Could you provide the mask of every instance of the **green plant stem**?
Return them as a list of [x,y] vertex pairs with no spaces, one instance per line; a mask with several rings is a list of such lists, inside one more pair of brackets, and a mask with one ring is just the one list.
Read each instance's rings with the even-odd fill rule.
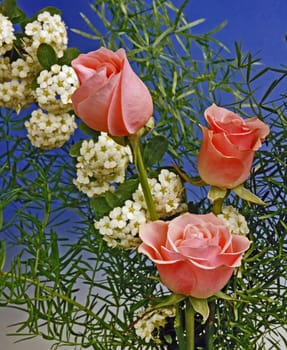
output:
[[176,306],[176,315],[175,322],[174,326],[176,334],[179,347],[179,350],[186,350],[184,333],[183,330],[183,326],[181,308],[181,303],[177,303]]
[[195,312],[193,307],[190,302],[188,298],[187,297],[186,302],[185,318],[186,338],[186,350],[194,350],[195,348],[195,334],[194,330],[195,324],[194,318],[195,316]]
[[[112,325],[108,323],[103,320],[99,316],[86,306],[83,305],[78,302],[73,298],[70,297],[65,294],[59,292],[45,285],[37,280],[23,276],[24,275],[16,275],[8,272],[4,272],[0,271],[0,275],[7,277],[5,278],[9,278],[13,281],[16,281],[18,279],[27,283],[34,285],[37,289],[45,291],[52,298],[58,298],[62,300],[65,300],[68,304],[72,305],[77,309],[84,312],[85,313],[98,322],[103,326],[103,328],[112,330],[113,332],[115,331]],[[122,338],[124,336],[118,331],[115,332]]]
[[215,304],[214,302],[210,302],[209,305],[210,313],[207,321],[206,328],[205,338],[206,350],[213,350],[213,343],[214,325],[214,320],[215,308]]
[[134,160],[135,165],[137,170],[140,183],[141,183],[142,189],[147,206],[149,212],[150,218],[153,221],[158,219],[158,215],[157,215],[155,206],[150,189],[148,182],[148,179],[146,170],[143,161],[141,150],[140,138],[136,135],[131,135],[129,138],[130,144],[132,148]]
[[213,203],[212,212],[216,215],[220,214],[222,211],[222,207],[224,200],[224,198],[220,198],[216,200]]

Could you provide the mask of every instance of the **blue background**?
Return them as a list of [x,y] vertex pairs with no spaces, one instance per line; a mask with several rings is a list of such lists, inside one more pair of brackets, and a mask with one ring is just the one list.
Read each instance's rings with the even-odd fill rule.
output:
[[[185,13],[189,21],[196,20],[200,18],[206,18],[205,22],[194,28],[195,33],[203,33],[214,28],[226,20],[228,21],[226,27],[216,34],[216,38],[223,42],[232,52],[234,49],[234,41],[241,43],[244,51],[248,51],[252,53],[257,53],[256,57],[262,59],[262,63],[269,66],[278,67],[287,63],[287,44],[284,37],[287,33],[287,0],[242,0],[238,1],[222,0],[190,0],[186,9]],[[79,14],[81,11],[96,25],[95,21],[96,17],[90,8],[88,0],[34,0],[18,0],[18,4],[28,16],[32,16],[36,12],[42,8],[48,6],[54,6],[62,10],[62,16],[68,28],[69,46],[78,47],[82,52],[86,52],[97,49],[96,42],[82,37],[70,31],[71,28],[76,28],[89,32],[89,28]],[[48,350],[51,344],[38,340],[25,343],[13,344],[13,338],[7,338],[4,334],[14,330],[4,328],[9,324],[19,321],[22,317],[20,313],[0,308],[0,349],[11,350],[26,350],[35,349]],[[183,2],[176,0],[173,3],[178,6]]]
[[[206,18],[205,22],[194,29],[198,33],[212,29],[226,20],[228,21],[227,26],[215,36],[224,43],[227,47],[232,48],[234,41],[242,43],[245,50],[254,53],[258,52],[259,55],[267,65],[274,65],[278,66],[287,62],[287,45],[285,39],[287,32],[287,0],[242,0],[238,1],[222,0],[190,0],[185,10],[186,17],[191,21],[201,18]],[[69,28],[75,28],[89,31],[89,29],[78,13],[82,12],[92,20],[96,18],[94,14],[90,9],[88,0],[35,0],[18,0],[18,4],[27,14],[32,16],[35,12],[46,6],[54,6],[60,8],[63,12],[63,18]],[[94,42],[88,39],[85,39],[76,34],[69,32],[69,42],[71,46],[75,46],[79,48],[84,52],[96,49]],[[174,5],[179,6],[183,1],[174,0]]]

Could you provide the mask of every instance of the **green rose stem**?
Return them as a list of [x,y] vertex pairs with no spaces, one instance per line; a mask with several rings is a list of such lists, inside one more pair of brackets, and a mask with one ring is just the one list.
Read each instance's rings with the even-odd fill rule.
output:
[[176,306],[176,316],[174,326],[176,334],[179,347],[179,350],[186,350],[186,344],[183,329],[183,322],[181,308],[181,303],[177,303]]
[[[215,303],[210,301],[209,306],[210,312],[206,325],[205,342],[205,346],[207,350],[212,350],[213,348],[213,343],[214,325],[215,307]],[[222,211],[223,202],[224,202],[226,196],[222,197],[220,197],[214,200],[213,203],[212,212],[216,215],[220,214]]]
[[195,317],[195,311],[188,298],[186,298],[186,302],[185,319],[186,339],[186,350],[194,350],[195,346],[195,331],[194,333],[195,323],[194,319]]
[[150,220],[154,221],[158,219],[155,206],[150,189],[148,182],[148,179],[146,170],[143,161],[141,150],[140,136],[136,134],[132,134],[134,135],[129,136],[129,141],[133,152],[134,162],[135,165],[137,170],[140,183],[141,183],[142,189],[147,206],[150,216]]
[[214,322],[215,308],[215,304],[214,302],[210,302],[209,304],[209,308],[210,312],[207,322],[205,338],[205,348],[208,350],[212,350],[213,348],[213,344],[214,326]]
[[222,207],[224,199],[225,198],[220,198],[216,200],[213,203],[212,212],[216,215],[220,214],[222,211]]

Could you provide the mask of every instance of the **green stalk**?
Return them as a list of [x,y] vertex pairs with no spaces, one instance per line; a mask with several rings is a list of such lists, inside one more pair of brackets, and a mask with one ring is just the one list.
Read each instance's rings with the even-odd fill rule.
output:
[[222,211],[222,206],[225,198],[220,198],[216,199],[213,203],[212,212],[216,215],[220,214]]
[[195,316],[195,312],[193,307],[190,302],[188,298],[187,297],[186,302],[185,318],[186,338],[186,350],[194,350],[195,348],[195,330],[194,332],[195,324],[195,319],[194,321]]
[[213,350],[213,344],[214,326],[215,308],[215,304],[214,302],[210,302],[209,305],[210,313],[207,321],[206,328],[205,340],[206,348],[208,350]]
[[150,189],[148,182],[148,179],[146,170],[144,165],[141,151],[140,138],[136,135],[131,135],[129,138],[130,144],[133,152],[134,162],[137,170],[140,183],[141,183],[142,189],[147,206],[150,216],[150,220],[154,221],[158,219],[158,215],[157,215],[155,206]]
[[182,317],[181,312],[181,303],[177,303],[176,306],[176,316],[174,326],[176,334],[179,347],[179,350],[186,350],[186,346],[184,334],[183,329]]

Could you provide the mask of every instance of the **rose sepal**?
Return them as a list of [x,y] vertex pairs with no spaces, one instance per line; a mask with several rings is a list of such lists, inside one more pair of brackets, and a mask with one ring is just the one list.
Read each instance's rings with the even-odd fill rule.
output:
[[207,196],[208,198],[212,203],[219,200],[223,200],[226,196],[228,192],[228,190],[227,189],[223,189],[216,186],[210,186],[210,189]]
[[153,309],[166,307],[173,306],[177,305],[177,304],[186,299],[186,296],[181,294],[173,293],[167,296],[159,297],[153,300]]
[[244,187],[243,184],[241,184],[231,189],[236,193],[237,197],[238,196],[242,199],[248,202],[254,203],[260,205],[267,205],[267,204],[253,193]]
[[202,317],[203,318],[201,323],[204,324],[207,320],[209,316],[210,312],[210,311],[207,299],[201,299],[189,296],[189,301],[193,308],[195,312],[201,315]]

